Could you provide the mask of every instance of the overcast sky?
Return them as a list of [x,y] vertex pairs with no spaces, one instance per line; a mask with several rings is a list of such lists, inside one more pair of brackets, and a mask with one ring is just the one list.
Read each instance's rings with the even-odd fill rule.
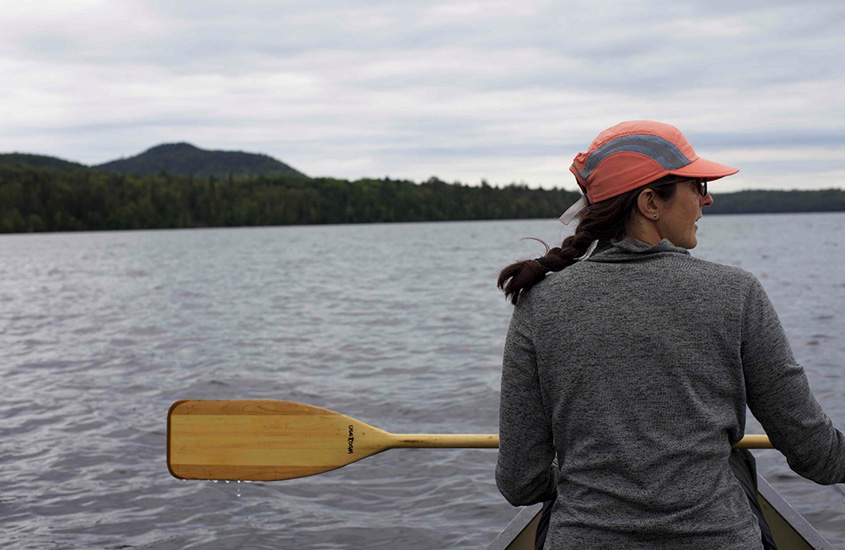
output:
[[32,152],[92,164],[134,155],[159,143],[186,141],[206,149],[239,150],[269,154],[312,176],[401,178],[421,181],[431,177],[476,184],[483,178],[498,185],[521,180],[532,186],[575,188],[568,166],[600,130],[626,119],[655,119],[679,126],[701,156],[741,168],[740,174],[724,181],[724,191],[742,188],[845,188],[845,2],[681,0],[599,1],[480,1],[352,0],[260,1],[0,0],[0,152]]

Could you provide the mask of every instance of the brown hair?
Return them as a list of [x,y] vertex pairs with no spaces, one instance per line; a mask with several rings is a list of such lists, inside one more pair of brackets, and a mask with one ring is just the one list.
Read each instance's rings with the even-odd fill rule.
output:
[[548,272],[561,270],[571,265],[581,256],[585,254],[593,240],[620,240],[624,238],[640,193],[646,189],[653,189],[662,200],[670,200],[675,196],[676,184],[689,178],[680,179],[676,176],[667,176],[646,185],[620,195],[589,205],[582,213],[574,235],[566,238],[559,247],[549,248],[542,258],[514,262],[503,269],[498,277],[497,286],[504,291],[505,295],[513,304],[517,303],[520,296],[543,279]]

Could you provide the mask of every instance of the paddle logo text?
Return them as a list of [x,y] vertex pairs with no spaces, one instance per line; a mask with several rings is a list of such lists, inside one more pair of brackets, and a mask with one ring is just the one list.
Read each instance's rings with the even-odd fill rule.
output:
[[348,437],[347,441],[348,445],[348,454],[354,454],[354,429],[353,425],[348,425]]

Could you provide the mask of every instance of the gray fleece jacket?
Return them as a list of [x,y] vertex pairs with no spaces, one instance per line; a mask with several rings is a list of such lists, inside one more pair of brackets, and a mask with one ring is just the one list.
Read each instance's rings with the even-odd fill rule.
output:
[[512,505],[527,505],[556,497],[546,549],[584,549],[595,548],[749,549],[761,547],[759,529],[744,494],[728,465],[729,450],[744,436],[746,404],[761,423],[774,444],[797,473],[821,484],[845,482],[845,437],[832,424],[811,393],[803,369],[796,363],[777,316],[757,278],[742,269],[702,261],[664,240],[654,246],[631,240],[601,247],[589,259],[552,274],[522,297],[515,308],[505,345],[501,390],[500,445],[496,475],[499,490]]

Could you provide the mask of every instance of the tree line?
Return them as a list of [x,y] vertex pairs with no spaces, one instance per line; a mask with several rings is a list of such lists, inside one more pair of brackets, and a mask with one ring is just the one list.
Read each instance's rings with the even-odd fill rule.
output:
[[[494,188],[484,182],[479,186],[443,182],[435,177],[421,184],[406,180],[378,179],[347,180],[288,176],[260,176],[247,178],[175,176],[162,173],[152,176],[123,175],[92,171],[54,170],[14,165],[0,167],[0,232],[109,230],[359,223],[548,218],[558,217],[581,194],[561,189],[532,189],[523,183]],[[750,191],[719,195],[709,213],[825,211],[845,210],[845,190],[796,192],[778,191]]]
[[577,199],[579,193],[563,190],[535,190],[519,184],[496,189],[484,183],[480,187],[446,183],[434,177],[421,184],[403,180],[365,179],[354,181],[326,178],[263,176],[247,178],[174,176],[163,173],[153,176],[122,175],[99,172],[54,171],[21,166],[0,166],[0,232],[148,229],[343,223],[361,223],[532,218],[552,217],[560,214],[561,208]]

